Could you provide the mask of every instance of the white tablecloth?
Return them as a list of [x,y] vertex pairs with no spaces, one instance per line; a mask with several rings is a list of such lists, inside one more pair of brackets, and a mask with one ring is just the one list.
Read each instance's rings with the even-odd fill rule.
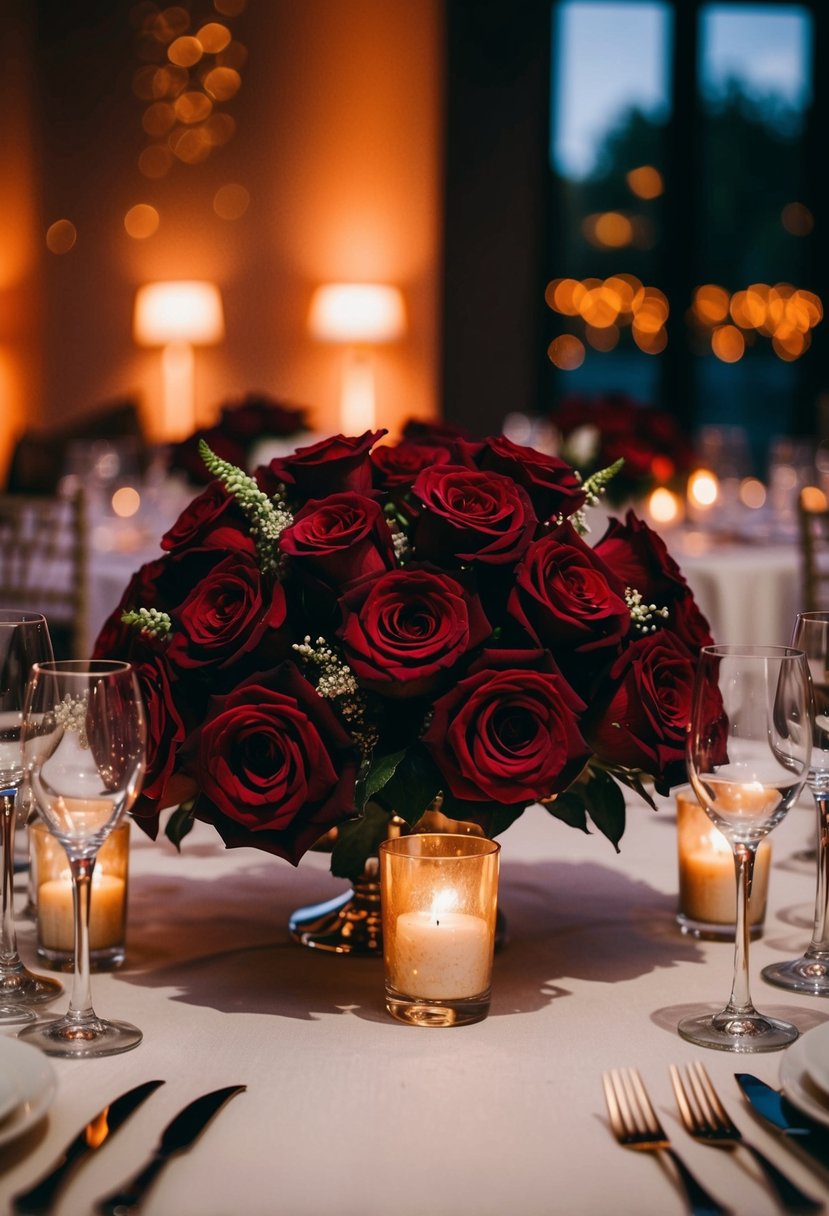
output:
[[[0,1149],[0,1211],[13,1192],[34,1182],[81,1124],[111,1098],[142,1080],[157,1077],[167,1081],[66,1188],[58,1212],[77,1216],[139,1166],[170,1117],[196,1094],[235,1082],[249,1086],[218,1115],[192,1150],[166,1167],[146,1202],[147,1216],[322,1216],[551,1216],[680,1216],[686,1207],[669,1170],[651,1157],[622,1150],[610,1135],[599,1080],[603,1068],[639,1066],[669,1133],[689,1164],[738,1216],[770,1216],[778,1210],[751,1161],[693,1143],[680,1128],[671,1095],[667,1065],[702,1058],[741,1129],[803,1186],[825,1196],[829,1175],[807,1165],[755,1122],[741,1099],[732,1073],[746,1069],[775,1084],[781,1054],[741,1057],[695,1048],[677,1037],[676,1019],[696,1002],[726,1002],[734,952],[729,944],[697,942],[680,934],[674,922],[677,886],[674,805],[666,801],[658,814],[637,803],[618,857],[602,837],[579,834],[533,808],[503,836],[501,901],[508,920],[509,944],[496,958],[491,1016],[477,1025],[448,1029],[413,1028],[393,1022],[383,1010],[382,961],[319,954],[291,944],[286,925],[291,910],[337,893],[323,854],[309,854],[298,869],[247,848],[229,852],[202,826],[184,841],[183,855],[134,831],[127,965],[118,973],[94,976],[95,1005],[102,1014],[134,1020],[146,1035],[134,1052],[94,1061],[54,1061],[59,1090],[48,1117],[22,1139]],[[815,878],[789,861],[795,850],[812,841],[814,812],[808,803],[792,812],[772,837],[775,855],[765,936],[752,947],[753,992],[758,1006],[791,1017],[804,1032],[829,1017],[829,1002],[773,990],[758,978],[762,964],[797,954],[808,939]],[[33,928],[22,922],[21,953],[33,964]]]

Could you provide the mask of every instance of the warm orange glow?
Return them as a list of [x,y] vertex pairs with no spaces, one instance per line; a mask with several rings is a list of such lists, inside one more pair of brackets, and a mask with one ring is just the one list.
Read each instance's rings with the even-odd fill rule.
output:
[[613,324],[600,328],[594,327],[588,324],[585,328],[585,337],[590,346],[598,351],[606,353],[615,348],[620,338],[620,331],[617,325]]
[[805,353],[811,342],[811,335],[807,333],[802,333],[797,330],[788,330],[782,328],[777,330],[772,338],[772,347],[775,352],[783,361],[792,362]]
[[630,219],[622,213],[615,211],[609,211],[586,217],[582,225],[583,232],[589,241],[598,246],[608,248],[622,248],[630,244],[633,238],[633,226]]
[[167,101],[158,101],[147,107],[142,118],[142,126],[146,133],[155,139],[168,133],[176,123],[176,115],[174,107]]
[[732,363],[739,361],[743,357],[745,350],[745,339],[739,329],[732,325],[717,326],[712,335],[711,340],[713,354],[723,362]]
[[676,495],[664,487],[658,487],[651,494],[648,500],[648,510],[655,523],[664,525],[673,523],[678,521],[681,509],[680,502]]
[[126,486],[122,486],[113,493],[111,501],[113,511],[119,518],[128,518],[136,514],[140,507],[140,495],[136,489]]
[[671,458],[663,454],[658,454],[651,460],[651,471],[655,479],[660,482],[667,482],[672,478],[675,472],[675,465]]
[[143,176],[151,180],[157,180],[165,176],[171,167],[174,161],[172,153],[166,145],[158,144],[153,144],[142,151],[138,159],[138,167]]
[[781,223],[785,230],[791,234],[800,237],[808,235],[814,227],[814,217],[808,207],[801,203],[794,201],[785,205],[781,212]]
[[174,106],[174,112],[177,119],[181,122],[189,124],[203,121],[211,113],[213,104],[206,94],[199,91],[191,90],[181,94],[176,100]]
[[565,278],[554,281],[548,289],[549,294],[548,301],[552,307],[561,314],[574,316],[579,314],[579,305],[587,290],[582,283],[572,278]]
[[46,244],[51,253],[61,255],[67,253],[74,247],[77,239],[77,231],[74,224],[66,219],[61,219],[50,225],[46,233]]
[[[667,347],[667,331],[663,328],[640,328],[638,315],[634,320],[632,328],[632,336],[638,348],[644,353],[650,355],[660,354]],[[646,318],[648,327],[651,322]]]
[[765,504],[767,496],[766,488],[762,482],[755,478],[749,476],[741,481],[739,489],[739,499],[747,507],[753,509],[759,509]]
[[693,299],[693,306],[698,319],[706,324],[712,325],[724,321],[728,315],[729,307],[729,294],[723,287],[713,284],[706,284],[696,289]]
[[187,164],[197,164],[205,160],[210,153],[213,145],[209,132],[204,126],[192,128],[179,128],[170,136],[170,145],[174,154],[178,159]]
[[637,197],[647,200],[653,199],[661,195],[664,190],[664,183],[662,175],[656,168],[650,165],[644,165],[629,171],[626,175],[626,180],[629,188]]
[[708,508],[715,504],[719,495],[719,481],[713,473],[705,469],[698,469],[689,476],[687,488],[688,499],[695,506],[701,508]]
[[229,17],[236,16],[243,12],[246,6],[247,0],[213,0],[213,6],[220,15]]
[[134,339],[141,345],[165,345],[172,342],[185,342],[197,345],[210,345],[224,338],[224,321],[221,297],[218,289],[213,283],[191,280],[153,283],[141,287],[137,293],[134,314]]
[[818,513],[826,511],[829,507],[829,502],[825,493],[819,488],[815,486],[804,486],[800,493],[800,501],[804,509],[809,512]]
[[566,371],[574,370],[583,364],[585,357],[585,349],[583,344],[576,336],[569,334],[563,334],[553,340],[548,347],[548,355],[552,363],[561,370]]
[[236,123],[231,115],[223,113],[215,113],[204,123],[204,130],[211,145],[217,147],[227,143],[235,133]]
[[196,37],[186,35],[177,38],[169,45],[167,53],[171,63],[180,67],[190,67],[196,64],[203,56],[203,47]]
[[87,1124],[84,1130],[85,1139],[88,1146],[94,1149],[99,1148],[105,1141],[109,1134],[108,1115],[109,1107],[106,1107],[92,1120]]
[[227,101],[235,95],[241,84],[241,78],[238,72],[232,68],[220,66],[215,68],[208,72],[203,81],[205,91],[218,101]]
[[240,218],[247,210],[250,203],[250,195],[248,190],[242,185],[235,183],[227,183],[216,191],[213,201],[213,208],[216,215],[220,218],[226,220],[235,220]]
[[391,341],[400,337],[405,329],[406,322],[403,298],[398,288],[380,284],[330,284],[316,289],[312,298],[309,316],[309,327],[315,337],[323,340],[356,343],[379,343]]
[[148,204],[141,203],[135,205],[128,210],[124,218],[124,226],[128,235],[135,239],[145,239],[156,233],[160,223],[160,217],[156,208]]
[[579,313],[588,324],[596,328],[602,328],[614,324],[618,316],[618,308],[611,293],[609,297],[603,285],[586,292],[581,301],[579,308]]
[[215,22],[211,22],[202,26],[195,35],[205,53],[216,54],[224,49],[231,41],[231,32],[225,25]]
[[151,29],[154,37],[161,43],[167,43],[186,32],[191,19],[188,12],[183,6],[177,5],[168,7],[153,17]]

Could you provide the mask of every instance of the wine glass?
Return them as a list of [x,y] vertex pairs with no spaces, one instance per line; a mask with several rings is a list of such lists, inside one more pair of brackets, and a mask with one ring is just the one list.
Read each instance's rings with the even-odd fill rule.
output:
[[36,661],[52,659],[52,648],[47,623],[43,616],[32,612],[0,610],[0,807],[2,838],[2,917],[0,921],[0,1026],[35,1021],[36,1015],[31,1006],[54,1000],[64,989],[56,980],[29,972],[20,959],[17,948],[13,896],[14,846],[17,794],[23,778],[22,753],[20,736],[23,705],[29,672]]
[[30,677],[23,716],[23,762],[38,813],[67,853],[72,879],[75,926],[75,970],[68,1011],[63,1017],[43,1020],[22,1030],[19,1037],[36,1044],[49,1054],[72,1057],[106,1056],[137,1046],[143,1033],[130,1023],[103,1020],[92,1010],[89,951],[89,912],[92,876],[99,847],[136,799],[145,767],[146,723],[142,699],[132,665],[118,661],[78,660],[35,664]]
[[688,775],[698,801],[729,842],[734,853],[737,885],[737,912],[733,982],[729,1002],[721,1012],[683,1019],[677,1028],[682,1037],[700,1046],[739,1052],[758,1052],[780,1049],[798,1038],[796,1026],[760,1013],[753,1006],[749,989],[749,903],[756,850],[761,840],[783,819],[802,789],[808,773],[811,749],[810,692],[806,655],[794,647],[752,646],[712,646],[701,649],[696,673],[687,748]]
[[780,987],[817,996],[829,996],[829,613],[816,611],[798,614],[791,643],[805,652],[811,679],[814,706],[812,756],[807,781],[815,800],[817,811],[817,885],[813,933],[810,944],[802,956],[794,960],[768,965],[761,973],[764,979]]

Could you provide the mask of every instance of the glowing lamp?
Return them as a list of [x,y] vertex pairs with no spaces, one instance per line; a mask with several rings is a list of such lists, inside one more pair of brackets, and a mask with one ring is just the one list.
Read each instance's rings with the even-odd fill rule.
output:
[[648,511],[653,522],[657,526],[669,527],[682,521],[682,505],[678,496],[663,486],[653,490],[648,500]]
[[134,340],[140,345],[163,347],[162,362],[164,398],[161,428],[167,439],[185,438],[198,427],[194,388],[194,347],[217,344],[224,338],[224,320],[221,296],[217,285],[204,281],[189,280],[152,283],[139,288],[136,296],[133,323]]
[[406,327],[405,307],[401,292],[395,286],[378,284],[340,284],[326,284],[316,289],[312,297],[309,315],[309,329],[316,339],[346,344],[342,375],[340,414],[340,428],[345,435],[358,435],[376,426],[374,371],[370,347],[395,340],[402,336]]
[[719,496],[719,485],[718,480],[712,472],[704,469],[699,469],[690,476],[687,491],[690,504],[697,509],[709,509],[716,503]]

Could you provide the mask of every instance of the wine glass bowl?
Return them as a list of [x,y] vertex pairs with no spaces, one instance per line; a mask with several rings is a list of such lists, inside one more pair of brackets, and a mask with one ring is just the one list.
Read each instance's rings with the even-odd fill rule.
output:
[[804,651],[792,647],[712,646],[701,649],[697,667],[687,745],[688,776],[699,803],[730,843],[735,859],[737,899],[734,975],[730,1000],[720,1013],[687,1018],[678,1024],[680,1036],[698,1045],[737,1052],[769,1051],[784,1047],[799,1035],[794,1025],[757,1012],[749,992],[749,899],[757,846],[784,817],[798,797],[808,775],[812,740],[811,693]]
[[63,992],[62,985],[54,979],[32,973],[22,963],[17,950],[13,900],[13,861],[15,824],[21,800],[20,789],[24,778],[21,741],[22,712],[29,673],[34,662],[52,659],[52,648],[47,622],[40,613],[1,609],[0,616],[0,828],[2,834],[2,913],[0,917],[0,1026],[35,1021],[36,1015],[33,1008],[56,998]]
[[787,990],[819,996],[829,996],[829,612],[816,611],[798,614],[793,631],[792,644],[805,651],[810,677],[813,702],[812,752],[807,781],[814,798],[817,814],[817,847],[812,860],[818,870],[813,930],[810,944],[800,958],[769,965],[761,973],[766,981]]
[[92,875],[98,850],[138,796],[145,763],[146,724],[139,688],[131,664],[114,661],[81,660],[36,664],[30,678],[23,719],[23,763],[38,815],[66,851],[74,888],[75,936],[75,973],[68,1011],[63,1017],[28,1027],[18,1036],[34,1043],[50,1054],[76,1057],[110,1055],[138,1045],[142,1032],[128,1023],[102,1020],[91,1005],[88,925]]

